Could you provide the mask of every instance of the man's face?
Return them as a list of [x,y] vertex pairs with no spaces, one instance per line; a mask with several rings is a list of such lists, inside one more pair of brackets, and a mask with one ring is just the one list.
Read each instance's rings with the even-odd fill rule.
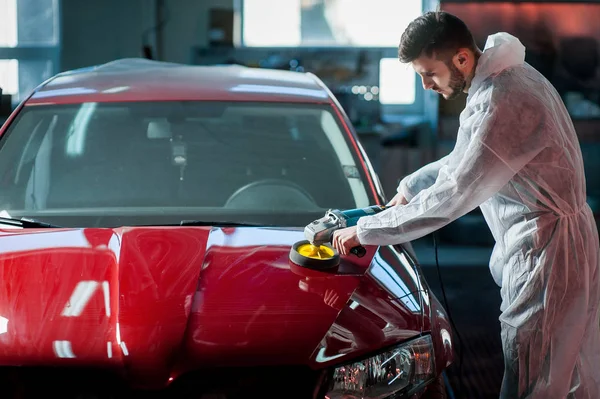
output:
[[434,57],[430,57],[423,55],[412,62],[413,69],[421,76],[424,89],[428,89],[433,90],[442,95],[447,100],[456,99],[464,89],[466,85],[466,79],[462,72],[456,67],[451,59],[446,62],[439,60]]

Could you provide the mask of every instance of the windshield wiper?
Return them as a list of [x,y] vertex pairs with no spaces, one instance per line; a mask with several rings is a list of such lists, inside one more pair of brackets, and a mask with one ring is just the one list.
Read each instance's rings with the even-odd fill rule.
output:
[[11,225],[24,228],[61,228],[62,226],[55,225],[36,220],[35,219],[23,218],[17,219],[19,218],[0,217],[0,225]]

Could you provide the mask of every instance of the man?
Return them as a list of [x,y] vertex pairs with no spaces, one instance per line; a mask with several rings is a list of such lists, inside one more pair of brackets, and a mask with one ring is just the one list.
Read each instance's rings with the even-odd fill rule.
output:
[[571,120],[557,92],[544,77],[524,61],[525,49],[515,37],[505,33],[490,35],[483,51],[478,49],[468,28],[459,18],[444,12],[429,12],[413,21],[402,35],[399,51],[400,62],[411,64],[421,78],[425,89],[435,90],[449,100],[464,92],[468,94],[466,106],[460,117],[460,126],[455,147],[449,155],[416,171],[402,180],[390,208],[376,215],[362,218],[357,225],[334,233],[333,244],[343,255],[356,245],[391,245],[417,239],[442,227],[480,206],[496,242],[490,264],[491,274],[501,289],[502,302],[500,318],[505,366],[505,371],[500,398],[600,398],[599,244],[597,228],[590,208],[586,203],[586,187],[581,151]]

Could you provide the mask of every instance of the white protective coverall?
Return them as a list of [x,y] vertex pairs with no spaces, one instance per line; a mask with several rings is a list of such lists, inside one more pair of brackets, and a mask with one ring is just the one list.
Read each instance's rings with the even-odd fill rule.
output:
[[489,36],[468,93],[466,106],[460,116],[460,126],[455,147],[449,155],[416,171],[402,180],[397,190],[410,202],[358,220],[357,234],[361,243],[367,245],[393,245],[420,238],[444,226],[480,206],[496,242],[490,263],[491,274],[501,289],[502,304],[500,316],[505,367],[501,398],[573,398],[600,399],[599,250],[598,230],[591,210],[586,201],[586,188],[582,155],[572,122],[557,92],[543,76],[525,62],[525,49],[518,39],[505,32]]

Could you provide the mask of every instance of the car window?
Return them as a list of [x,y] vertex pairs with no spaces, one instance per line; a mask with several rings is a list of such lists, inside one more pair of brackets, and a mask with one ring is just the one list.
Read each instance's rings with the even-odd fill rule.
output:
[[183,219],[236,221],[283,225],[303,225],[308,217],[330,208],[350,208],[367,206],[374,201],[367,189],[364,172],[330,105],[230,102],[182,102],[88,103],[69,105],[47,105],[26,107],[0,140],[0,208],[10,215],[26,216],[44,220],[59,218],[65,225],[91,225],[176,223]]

